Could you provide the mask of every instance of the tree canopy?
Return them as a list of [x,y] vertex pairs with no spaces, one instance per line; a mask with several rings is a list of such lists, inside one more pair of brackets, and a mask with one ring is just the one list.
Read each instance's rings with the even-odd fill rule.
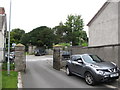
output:
[[53,44],[66,43],[71,44],[71,42],[73,46],[79,45],[83,46],[81,45],[87,45],[87,35],[85,31],[83,30],[84,25],[83,20],[80,15],[68,15],[68,16],[65,23],[60,22],[58,26],[56,26],[53,28],[52,29],[46,26],[42,26],[38,27],[27,33],[25,33],[25,31],[21,29],[17,28],[18,29],[13,29],[10,34],[11,34],[11,43],[17,43],[15,44],[21,43],[25,45],[26,46],[30,45],[34,45],[38,47],[52,48]]
[[32,32],[27,33],[22,37],[21,42],[26,45],[29,44],[36,45],[34,46],[41,47],[45,47],[49,48],[52,47],[54,41],[54,37],[53,30],[50,28],[46,26],[43,26],[36,28],[31,31]]
[[22,43],[20,41],[22,36],[25,34],[25,31],[21,29],[17,28],[15,29],[13,29],[10,33],[10,40],[11,44],[14,43],[19,44],[17,43]]
[[62,21],[59,25],[54,27],[53,29],[55,36],[55,42],[56,44],[61,43],[68,43],[69,41],[67,37],[67,33],[66,30],[67,32],[69,28],[64,25],[63,25]]
[[[84,40],[81,34],[86,34],[85,32],[83,33],[83,29],[84,25],[83,20],[80,15],[68,15],[67,20],[66,18],[67,22],[66,20],[65,25],[69,28],[67,32],[67,33],[70,43],[71,41],[73,46],[81,44],[79,45],[82,45],[81,40],[83,39]],[[86,35],[82,35],[85,36],[86,39]]]
[[54,42],[58,44],[59,43],[72,43],[73,46],[79,45],[83,46],[81,45],[87,45],[87,35],[85,31],[83,30],[84,28],[83,29],[84,25],[83,20],[80,15],[68,15],[68,16],[65,23],[63,24],[62,22],[57,26],[54,27],[53,30],[56,37],[56,42]]

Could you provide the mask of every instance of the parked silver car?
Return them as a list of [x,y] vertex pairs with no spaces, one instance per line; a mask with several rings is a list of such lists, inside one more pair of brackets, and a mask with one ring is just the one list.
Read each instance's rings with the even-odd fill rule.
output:
[[97,81],[98,82],[105,82],[105,81],[118,79],[120,74],[120,71],[116,64],[112,62],[108,62],[104,61],[97,56],[98,55],[86,54],[83,54],[79,55],[72,55],[70,59],[71,60],[67,60],[66,67],[66,74],[69,75],[74,74],[81,77],[85,78],[86,83],[90,85],[95,85]]

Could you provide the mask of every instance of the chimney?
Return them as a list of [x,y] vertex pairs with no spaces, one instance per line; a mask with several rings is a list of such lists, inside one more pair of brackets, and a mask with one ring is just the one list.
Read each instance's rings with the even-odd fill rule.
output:
[[3,7],[0,7],[0,14],[5,14],[5,11]]

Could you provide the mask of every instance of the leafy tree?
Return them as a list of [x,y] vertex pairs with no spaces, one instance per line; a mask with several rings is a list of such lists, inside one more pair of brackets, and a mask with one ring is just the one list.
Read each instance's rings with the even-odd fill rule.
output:
[[62,43],[67,43],[68,41],[66,34],[67,36],[67,32],[66,32],[68,28],[69,27],[67,27],[64,25],[63,25],[62,21],[59,25],[54,27],[53,29],[55,36],[55,44]]
[[52,29],[45,26],[41,26],[41,27],[36,28],[31,31],[32,32],[27,33],[22,37],[21,42],[26,45],[31,44],[32,45],[36,45],[34,46],[40,47],[51,48],[53,46],[54,38],[54,33]]
[[16,44],[20,43],[21,38],[25,33],[25,31],[21,29],[17,28],[18,29],[13,29],[10,33],[10,43],[13,44],[11,43],[16,43]]
[[[84,25],[83,22],[83,18],[82,20],[80,15],[68,15],[67,20],[65,24],[69,29],[67,29],[66,33],[67,31],[67,36],[70,42],[72,42],[72,44],[73,46],[81,44],[79,45],[82,45],[81,41],[82,43],[83,40],[87,40],[84,38],[88,38],[87,37],[84,31],[83,30]],[[85,35],[82,35],[83,34]]]
[[21,38],[20,42],[25,45],[27,46],[27,44],[31,43],[29,42],[30,38],[30,35],[27,33],[25,33]]
[[88,38],[86,32],[87,31],[80,31],[80,43],[79,44],[83,46],[88,46]]

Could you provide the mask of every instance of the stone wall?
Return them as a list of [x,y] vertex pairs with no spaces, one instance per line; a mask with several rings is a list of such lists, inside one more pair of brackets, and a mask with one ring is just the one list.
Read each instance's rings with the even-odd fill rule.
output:
[[101,46],[87,47],[78,47],[80,46],[76,47],[78,46],[74,47],[69,47],[69,50],[73,51],[72,52],[72,54],[85,54],[85,53],[98,55],[100,58],[106,61],[111,61],[115,63],[120,67],[120,44],[115,44],[117,45],[107,45]]
[[[70,52],[71,52],[72,55],[77,54],[87,54],[85,53],[89,54],[93,54],[97,55],[102,59],[106,61],[114,62],[115,63],[120,67],[120,44],[115,44],[113,45],[107,45],[101,46],[87,47],[76,46],[74,47],[75,46],[70,47],[69,46],[66,50]],[[61,54],[63,50],[61,49],[63,48],[54,48],[53,55],[53,67],[58,68],[56,69],[60,68],[58,69],[62,68],[64,69],[66,65],[66,61],[63,57],[62,59],[62,54]]]

